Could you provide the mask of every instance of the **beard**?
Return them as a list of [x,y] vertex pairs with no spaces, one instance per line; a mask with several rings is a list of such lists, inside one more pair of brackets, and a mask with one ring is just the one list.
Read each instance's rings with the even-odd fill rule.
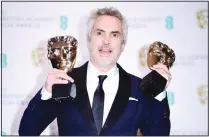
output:
[[102,59],[104,60],[97,61],[97,63],[98,67],[102,68],[106,68],[112,65],[113,63],[113,61],[112,60]]
[[[95,63],[98,67],[102,68],[106,68],[111,66],[115,64],[117,59],[114,54],[113,49],[109,46],[111,45],[103,45],[95,49],[90,48],[92,47],[89,48],[90,56],[90,60]],[[102,56],[104,57],[100,56],[98,58],[98,56],[104,49],[105,51],[110,53],[110,55],[106,56]]]

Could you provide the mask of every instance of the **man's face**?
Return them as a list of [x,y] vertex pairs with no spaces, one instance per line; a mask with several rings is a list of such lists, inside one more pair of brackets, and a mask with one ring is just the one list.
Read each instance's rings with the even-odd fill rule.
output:
[[93,64],[97,65],[96,66],[104,68],[114,66],[116,63],[120,55],[124,48],[124,45],[122,45],[123,37],[122,25],[119,19],[115,17],[103,15],[97,18],[91,32],[88,48],[90,53],[90,58]]

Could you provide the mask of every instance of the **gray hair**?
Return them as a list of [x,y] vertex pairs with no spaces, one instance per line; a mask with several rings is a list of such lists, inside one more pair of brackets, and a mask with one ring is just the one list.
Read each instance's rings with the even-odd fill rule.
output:
[[87,21],[87,37],[89,41],[90,39],[90,37],[93,26],[97,18],[100,16],[106,15],[115,17],[117,18],[121,21],[123,30],[123,39],[122,44],[124,44],[125,45],[127,40],[128,28],[127,22],[124,16],[122,15],[118,9],[111,7],[108,8],[106,7],[104,8],[102,8],[98,9],[90,14],[90,15]]

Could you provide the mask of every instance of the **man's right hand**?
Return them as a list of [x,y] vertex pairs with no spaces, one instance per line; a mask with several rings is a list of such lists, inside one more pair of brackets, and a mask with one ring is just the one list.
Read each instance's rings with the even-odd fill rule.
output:
[[54,68],[53,70],[49,72],[47,78],[46,82],[44,86],[46,90],[46,91],[51,93],[52,91],[52,86],[55,84],[67,84],[69,81],[73,83],[74,81],[72,78],[67,75],[67,73],[62,70],[56,69]]

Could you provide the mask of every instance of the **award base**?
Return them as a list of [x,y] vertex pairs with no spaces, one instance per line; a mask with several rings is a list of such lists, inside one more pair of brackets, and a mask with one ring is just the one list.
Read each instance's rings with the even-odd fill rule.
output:
[[63,99],[70,98],[71,86],[73,84],[69,83],[67,84],[54,84],[52,87],[52,98],[58,101],[62,100]]
[[155,97],[162,92],[165,88],[167,80],[157,72],[154,70],[151,71],[151,72],[142,79],[140,86],[140,88],[144,95],[148,96]]

